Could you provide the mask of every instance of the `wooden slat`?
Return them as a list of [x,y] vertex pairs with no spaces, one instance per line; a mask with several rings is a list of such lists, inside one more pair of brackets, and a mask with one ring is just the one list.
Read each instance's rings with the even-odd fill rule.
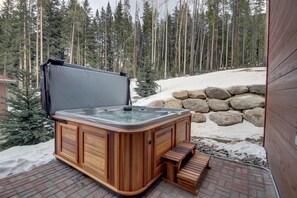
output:
[[297,130],[297,43],[297,25],[296,21],[297,15],[297,0],[282,0],[284,1],[271,0],[269,3],[270,20],[268,29],[269,33],[268,76],[266,110],[265,141],[265,146],[272,173],[276,181],[281,197],[297,197],[297,184],[295,166],[297,163],[297,146],[295,143],[295,138]]
[[195,154],[189,161],[177,174],[177,176],[178,180],[187,181],[189,186],[190,183],[193,186],[191,187],[195,187],[201,177],[208,166],[210,158],[210,157],[203,155],[199,154]]
[[295,27],[296,26],[292,25],[295,21],[294,19],[297,16],[295,11],[296,9],[296,1],[294,2],[291,0],[286,2],[284,2],[292,5],[290,6],[285,7],[281,10],[276,11],[283,15],[284,16],[279,18],[281,25],[275,26],[277,27],[276,31],[272,31],[271,34],[271,39],[272,37],[271,44],[270,44],[272,47],[270,52],[272,56],[276,55],[278,52],[276,51],[283,49],[285,44],[286,44],[291,37]]

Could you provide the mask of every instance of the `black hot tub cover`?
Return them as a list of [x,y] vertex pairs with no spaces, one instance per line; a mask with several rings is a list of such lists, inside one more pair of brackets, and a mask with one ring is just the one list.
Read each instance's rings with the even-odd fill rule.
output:
[[63,61],[50,59],[41,66],[41,92],[42,108],[48,116],[54,115],[56,111],[61,110],[102,107],[111,106],[128,105],[130,101],[130,82],[128,77],[123,73],[117,73],[104,71],[80,66],[66,63]]

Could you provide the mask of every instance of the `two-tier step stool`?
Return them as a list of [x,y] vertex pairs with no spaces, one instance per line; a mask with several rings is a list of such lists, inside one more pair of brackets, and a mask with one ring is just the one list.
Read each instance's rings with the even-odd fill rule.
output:
[[209,166],[210,156],[199,152],[195,152],[196,148],[196,144],[191,142],[185,142],[180,143],[175,147],[163,155],[162,158],[166,166],[164,177],[164,180],[194,194],[198,194],[198,190],[199,186],[205,175],[210,168]]

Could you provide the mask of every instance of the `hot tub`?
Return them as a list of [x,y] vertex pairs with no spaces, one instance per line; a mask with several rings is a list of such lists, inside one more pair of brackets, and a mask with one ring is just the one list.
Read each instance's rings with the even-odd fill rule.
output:
[[153,108],[129,105],[129,80],[125,75],[95,70],[68,64],[61,61],[50,60],[42,66],[42,103],[43,109],[49,118],[55,120],[55,157],[61,160],[87,175],[117,193],[123,195],[137,195],[145,190],[163,174],[163,164],[161,160],[161,156],[181,141],[190,140],[190,131],[191,115],[189,111],[180,109]]

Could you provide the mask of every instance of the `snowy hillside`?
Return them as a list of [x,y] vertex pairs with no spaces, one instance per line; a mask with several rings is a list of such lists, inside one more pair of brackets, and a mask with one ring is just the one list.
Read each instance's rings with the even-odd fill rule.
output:
[[[182,77],[175,78],[157,81],[157,82],[161,89],[161,93],[158,89],[158,93],[149,97],[140,99],[135,102],[134,105],[146,105],[155,100],[166,99],[172,97],[172,92],[182,90],[192,90],[203,89],[211,86],[225,88],[235,85],[265,84],[266,78],[266,68],[260,67],[257,68],[241,69],[222,71],[214,72],[206,74],[194,76]],[[131,93],[132,101],[135,96],[138,96],[134,89],[136,86],[135,78],[131,82]]]
[[[263,135],[263,127],[257,127],[250,123],[245,121],[242,123],[227,127],[219,126],[209,120],[208,115],[206,115],[207,119],[205,123],[192,123],[192,136],[203,138],[201,143],[220,149],[227,150],[232,158],[239,159],[249,156],[255,156],[263,160],[266,160],[266,153],[263,147],[247,141],[249,139],[260,139]],[[182,77],[156,81],[161,87],[161,91],[154,95],[146,98],[139,99],[132,105],[146,105],[155,100],[171,98],[172,96],[172,92],[185,89],[188,90],[192,90],[203,89],[209,86],[214,86],[224,88],[235,85],[265,84],[266,70],[265,68],[254,68],[250,69],[241,69],[215,72],[196,76]],[[28,171],[34,167],[48,162],[53,159],[54,141],[50,140],[51,141],[36,145],[28,146],[19,146],[0,152],[0,178],[23,171]],[[132,98],[137,96],[133,88],[136,87],[134,79],[131,83]]]
[[[263,127],[257,127],[250,123],[244,120],[243,122],[235,125],[226,127],[220,126],[209,120],[209,113],[205,114],[206,118],[206,123],[196,123],[192,122],[191,127],[191,136],[204,139],[198,143],[212,147],[216,150],[220,150],[222,149],[228,151],[228,156],[234,159],[240,159],[252,156],[260,158],[260,160],[266,161],[266,150],[260,145],[262,140],[264,130]],[[156,94],[149,97],[140,99],[134,89],[136,86],[135,80],[131,82],[132,99],[136,100],[133,105],[147,105],[156,100],[165,100],[172,97],[172,93],[175,91],[186,90],[193,90],[204,89],[211,86],[216,87],[225,88],[236,85],[266,84],[266,68],[262,67],[257,68],[239,69],[234,70],[220,71],[201,75],[175,78],[156,81],[161,88],[161,93],[160,91]],[[252,140],[252,142],[248,142],[247,140]]]

